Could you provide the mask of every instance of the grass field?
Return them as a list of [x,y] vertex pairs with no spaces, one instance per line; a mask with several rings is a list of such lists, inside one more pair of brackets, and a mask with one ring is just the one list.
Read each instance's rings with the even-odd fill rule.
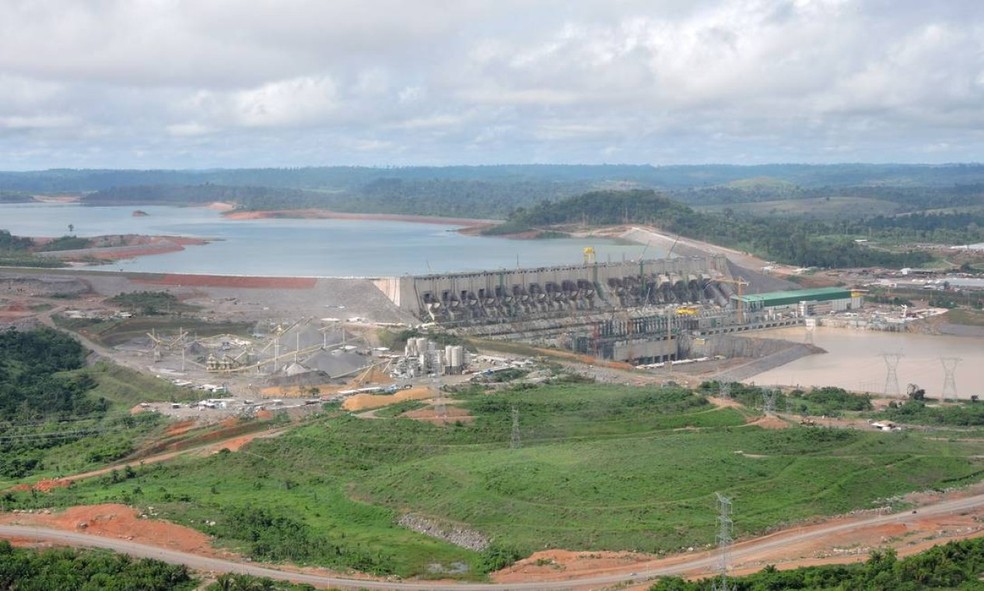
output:
[[984,311],[967,309],[954,309],[946,312],[945,319],[954,324],[974,326],[984,326]]
[[253,328],[253,324],[240,322],[206,323],[193,318],[170,316],[143,316],[126,319],[108,319],[104,320],[88,319],[73,319],[57,315],[53,318],[60,327],[80,333],[105,346],[115,346],[136,338],[147,338],[147,334],[154,331],[162,335],[177,335],[179,331],[184,330],[195,335],[204,337],[225,334],[234,334],[249,335]]
[[798,199],[737,203],[724,205],[704,206],[698,209],[709,212],[722,212],[727,208],[749,215],[795,217],[808,216],[819,219],[837,219],[860,216],[889,215],[900,211],[900,207],[892,202],[869,198],[832,196],[820,198]]
[[[112,501],[153,507],[161,516],[211,533],[224,545],[244,550],[260,560],[289,560],[403,576],[448,576],[433,565],[467,564],[463,578],[482,578],[497,554],[524,555],[548,547],[665,552],[713,543],[715,527],[714,492],[733,496],[737,535],[748,535],[782,523],[874,506],[907,491],[960,485],[980,478],[984,443],[927,438],[914,433],[879,433],[811,428],[765,430],[745,424],[746,412],[712,406],[706,399],[679,388],[646,389],[590,384],[568,384],[485,393],[475,387],[454,395],[476,417],[473,423],[442,427],[400,418],[365,420],[340,413],[325,414],[278,438],[253,442],[241,451],[140,469],[125,481],[93,480],[37,498],[20,493],[11,496],[8,506],[55,506]],[[399,527],[396,520],[408,511],[441,524],[478,531],[494,544],[486,553],[468,550]],[[513,407],[518,411],[520,447],[511,448]]]

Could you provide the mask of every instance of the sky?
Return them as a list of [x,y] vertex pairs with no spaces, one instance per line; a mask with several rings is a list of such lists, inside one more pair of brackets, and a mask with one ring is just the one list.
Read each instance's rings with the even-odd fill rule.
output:
[[984,162],[984,3],[979,0],[337,0],[0,0],[0,171],[68,168],[223,168],[351,165],[382,166],[529,163],[732,164],[870,162]]

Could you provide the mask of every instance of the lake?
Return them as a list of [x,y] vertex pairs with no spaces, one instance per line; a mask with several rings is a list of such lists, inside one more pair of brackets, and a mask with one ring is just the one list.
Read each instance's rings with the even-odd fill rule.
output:
[[29,204],[0,204],[0,227],[20,236],[63,236],[71,223],[75,235],[84,237],[113,234],[178,235],[214,240],[206,246],[189,246],[183,251],[121,261],[105,267],[123,271],[237,275],[339,277],[391,276],[582,264],[584,247],[594,247],[599,262],[638,259],[645,252],[648,259],[666,256],[658,247],[621,243],[613,240],[577,239],[522,240],[469,236],[457,232],[458,226],[427,223],[317,219],[230,220],[211,209],[158,206],[140,206],[147,216],[133,217],[134,207],[86,207],[75,204]]

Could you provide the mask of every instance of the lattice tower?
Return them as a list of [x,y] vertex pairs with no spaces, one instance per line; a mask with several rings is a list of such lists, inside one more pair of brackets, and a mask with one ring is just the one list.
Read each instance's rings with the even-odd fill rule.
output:
[[903,355],[900,353],[883,353],[883,357],[885,361],[887,371],[884,392],[885,396],[900,396],[900,390],[897,372],[898,365]]
[[957,389],[955,379],[955,370],[962,358],[953,357],[941,357],[940,360],[944,370],[944,381],[942,391],[942,398],[944,401],[949,398],[955,400],[957,399]]
[[511,443],[510,447],[513,449],[517,449],[521,446],[519,422],[519,412],[517,406],[512,406],[512,424]]
[[775,405],[777,397],[780,391],[776,389],[763,389],[762,393],[763,395],[763,409],[766,414],[770,414],[775,412]]
[[734,591],[734,587],[730,583],[728,579],[728,555],[733,539],[732,535],[733,521],[731,517],[732,509],[731,499],[716,492],[719,511],[717,541],[720,560],[720,572],[718,580],[714,581],[712,588],[716,591]]
[[435,391],[435,401],[434,405],[435,413],[442,422],[446,422],[447,416],[447,412],[446,403],[439,374],[435,374],[434,379],[433,379]]

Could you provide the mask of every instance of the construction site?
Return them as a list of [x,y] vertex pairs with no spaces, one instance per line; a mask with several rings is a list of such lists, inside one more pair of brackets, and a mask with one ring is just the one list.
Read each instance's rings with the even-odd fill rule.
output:
[[413,276],[376,280],[376,284],[396,304],[422,321],[460,335],[523,342],[635,365],[669,363],[696,356],[735,354],[734,341],[716,348],[716,335],[801,324],[806,315],[861,307],[861,296],[846,291],[803,290],[751,296],[777,284],[775,280],[746,270],[740,276],[724,255],[700,256],[598,263],[591,248],[584,250],[584,265],[438,275]]
[[[235,397],[244,409],[263,400],[336,400],[355,394],[422,386],[434,391],[433,377],[440,376],[453,381],[496,367],[468,366],[469,353],[464,347],[411,338],[404,351],[390,351],[380,339],[380,333],[447,334],[453,339],[512,342],[597,360],[651,369],[673,368],[692,373],[729,370],[728,379],[737,379],[817,351],[813,348],[736,335],[757,329],[798,326],[814,315],[861,308],[861,295],[842,289],[806,289],[774,276],[736,265],[731,254],[704,252],[674,240],[680,254],[665,258],[598,262],[592,248],[585,248],[581,265],[374,278],[281,278],[127,274],[81,271],[9,275],[4,286],[10,309],[14,325],[34,317],[49,321],[60,316],[79,319],[79,335],[86,335],[86,318],[98,323],[115,314],[116,334],[103,351],[117,361],[189,389],[188,402]],[[144,325],[108,302],[116,295],[144,291],[165,292],[196,311],[193,318]],[[216,324],[231,323],[240,328],[226,332],[215,331]],[[734,359],[748,367],[738,371],[721,359]],[[220,410],[217,404],[196,405],[199,412]],[[31,308],[52,307],[47,313],[33,314]]]

